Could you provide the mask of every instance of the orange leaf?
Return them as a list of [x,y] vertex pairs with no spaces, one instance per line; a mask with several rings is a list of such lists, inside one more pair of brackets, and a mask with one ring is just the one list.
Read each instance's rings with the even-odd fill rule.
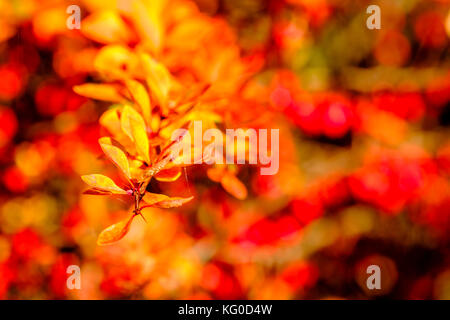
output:
[[178,207],[189,201],[193,199],[193,197],[192,196],[188,198],[176,197],[169,197],[163,194],[147,193],[143,196],[143,200],[147,205],[148,206],[162,208],[169,208]]
[[106,176],[99,174],[92,174],[90,175],[85,175],[81,177],[84,182],[90,186],[96,189],[98,189],[102,191],[110,192],[114,194],[127,194],[127,192],[121,188],[116,185],[113,180]]
[[172,197],[167,200],[162,201],[155,204],[154,205],[155,207],[162,208],[168,208],[179,207],[185,203],[188,202],[193,199],[193,196],[192,196],[188,198],[174,197]]
[[109,84],[105,84],[85,83],[87,84],[78,85],[73,87],[74,92],[75,92],[79,95],[93,99],[112,102],[122,102],[126,99],[119,93],[120,89],[117,85]]
[[[160,158],[163,158],[167,156],[175,158],[176,154],[176,153],[180,151],[180,148],[182,151],[183,144],[187,143],[191,143],[183,138],[188,134],[188,130],[185,130],[182,134],[178,136],[176,140],[171,141],[162,149],[160,154]],[[180,127],[177,128],[181,129],[186,129],[190,127],[191,122],[189,121],[185,123]]]
[[162,170],[155,175],[155,177],[158,181],[167,182],[172,182],[177,180],[181,175],[181,168],[177,167],[173,167],[171,168]]
[[224,176],[225,174],[225,170],[224,168],[214,167],[215,168],[211,168],[207,169],[207,175],[209,178],[210,179],[215,182],[220,182]]
[[162,150],[156,163],[152,165],[149,169],[146,170],[146,177],[150,177],[155,175],[162,170],[168,166],[169,166],[170,162],[174,160],[175,156],[174,155],[174,150],[177,146],[179,144],[183,142],[181,141],[172,141],[171,143]]
[[154,176],[156,174],[166,167],[171,160],[171,156],[166,156],[166,157],[157,162],[148,169],[147,169],[145,174],[147,178],[148,177]]
[[221,180],[221,183],[224,189],[229,193],[238,199],[243,200],[247,197],[247,190],[244,184],[237,178],[232,174],[230,173],[226,173]]
[[152,205],[158,202],[169,199],[169,198],[167,195],[154,193],[146,192],[143,198],[143,201],[148,205]]
[[130,181],[131,179],[131,175],[128,160],[124,152],[119,148],[111,144],[107,143],[106,144],[107,139],[100,138],[99,141],[101,147],[103,151],[106,155],[123,173]]
[[146,130],[146,126],[144,121],[140,114],[136,110],[126,105],[122,111],[121,118],[121,127],[124,132],[129,136],[131,140],[135,143],[138,154],[148,163],[150,163],[149,152],[149,142]]
[[113,11],[100,11],[90,15],[82,21],[81,27],[82,25],[81,31],[86,37],[103,44],[120,43],[126,43],[133,40],[134,36],[119,15]]
[[98,245],[106,245],[111,244],[118,241],[124,237],[128,232],[132,221],[136,215],[132,214],[134,215],[127,219],[125,219],[117,223],[110,226],[102,231],[98,237],[97,242]]
[[190,87],[183,98],[182,101],[185,105],[190,102],[194,103],[198,101],[201,96],[206,93],[211,86],[211,84],[207,83],[203,83],[201,84],[197,84]]
[[114,193],[107,191],[105,191],[94,188],[90,188],[82,192],[82,194],[91,195],[111,195]]

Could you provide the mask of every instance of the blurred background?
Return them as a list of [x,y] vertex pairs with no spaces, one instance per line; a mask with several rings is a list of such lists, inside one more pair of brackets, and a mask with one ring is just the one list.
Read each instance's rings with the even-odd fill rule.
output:
[[[449,0],[279,0],[166,0],[65,1],[59,0],[0,0],[0,299],[450,299],[450,291],[450,10]],[[248,190],[248,198],[239,201],[225,191],[222,186],[207,179],[207,166],[191,166],[183,177],[172,183],[153,183],[154,190],[181,196],[195,195],[195,199],[179,209],[148,209],[145,214],[148,223],[136,218],[129,234],[117,244],[99,248],[95,242],[101,230],[123,217],[132,204],[115,199],[80,194],[86,189],[79,175],[115,172],[102,157],[97,141],[103,134],[97,120],[110,104],[74,94],[73,85],[102,81],[93,62],[98,51],[105,45],[119,43],[131,49],[143,44],[145,20],[157,23],[158,58],[180,82],[198,80],[216,83],[215,88],[229,99],[223,114],[226,124],[280,129],[280,171],[274,176],[261,176],[257,168],[245,165],[233,168]],[[366,267],[372,264],[381,266],[381,290],[366,289]],[[81,30],[68,30],[66,8],[74,3],[81,8]],[[69,290],[66,285],[68,265],[81,267],[81,290]],[[367,6],[376,4],[381,8],[381,29],[367,29]]]

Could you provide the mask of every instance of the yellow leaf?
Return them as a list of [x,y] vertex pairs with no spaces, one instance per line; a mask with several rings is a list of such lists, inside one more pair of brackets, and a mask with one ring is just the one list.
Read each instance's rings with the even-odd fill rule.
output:
[[121,127],[124,132],[129,136],[131,140],[135,143],[137,152],[148,164],[150,163],[149,152],[149,142],[146,130],[146,126],[144,121],[140,114],[135,110],[129,106],[125,106],[122,111],[121,118]]
[[102,140],[102,137],[99,141],[101,147],[106,156],[121,170],[128,180],[131,180],[131,175],[128,160],[124,152],[119,148],[111,144],[107,143],[106,144],[106,140]]
[[[106,144],[114,146],[118,148],[123,151],[126,155],[125,150],[129,153],[131,152],[129,151],[128,151],[130,147],[128,144],[126,145],[119,141],[110,137],[103,137],[99,139],[99,143],[102,144]],[[131,143],[132,143],[130,139],[121,131],[120,131],[123,137],[130,141],[128,142]],[[134,148],[134,143],[132,147]],[[135,154],[135,153],[136,152],[132,153]]]
[[[191,123],[187,122],[183,125],[178,127],[178,129],[186,129],[180,134],[176,136],[178,137],[174,140],[170,139],[169,143],[163,148],[160,154],[160,158],[162,158],[166,156],[175,157],[176,153],[183,149],[183,144],[190,144],[190,140],[184,138],[186,137],[190,137],[186,134],[190,132],[187,129],[190,127]],[[172,135],[171,133],[170,138]]]
[[136,215],[132,214],[134,215],[127,219],[125,219],[117,223],[110,226],[102,231],[98,237],[97,242],[98,245],[106,245],[111,244],[118,241],[124,237],[128,232],[132,221]]
[[130,71],[135,70],[137,67],[138,63],[136,55],[132,52],[128,48],[121,45],[109,45],[100,49],[94,61],[94,67],[97,72],[104,76],[108,77],[112,79],[124,79],[130,77]]
[[163,28],[161,19],[164,1],[158,0],[153,0],[151,1],[134,1],[132,4],[132,15],[133,19],[131,19],[141,39],[143,39],[143,45],[155,53],[159,52],[162,46],[163,34]]
[[151,118],[151,120],[150,127],[152,132],[158,132],[158,131],[160,127],[161,118],[160,118],[159,114],[153,114]]
[[192,196],[188,198],[174,197],[172,197],[166,200],[160,201],[162,202],[158,202],[153,206],[160,208],[168,208],[179,207],[193,199],[193,196]]
[[136,122],[140,122],[141,124],[145,126],[145,125],[144,121],[139,113],[133,108],[127,105],[126,105],[122,108],[121,112],[120,121],[122,131],[134,142],[134,138],[132,129],[131,124],[131,120],[135,120]]
[[[175,153],[178,149],[180,145],[181,144],[185,142],[183,141],[181,136],[179,140],[171,141],[168,145],[163,148],[156,161],[148,170],[147,168],[145,175],[147,178],[155,175],[162,170],[169,166],[170,166],[171,161],[172,161],[176,158],[176,154]],[[186,126],[188,125],[187,123]]]
[[84,182],[90,186],[96,189],[101,189],[99,190],[110,192],[114,194],[127,194],[127,192],[121,188],[116,185],[113,180],[106,176],[99,174],[92,174],[90,175],[85,175],[81,177]]
[[147,206],[162,208],[169,208],[178,207],[189,201],[193,199],[193,196],[187,198],[177,197],[169,197],[163,194],[148,193],[147,192],[143,198],[143,200]]
[[143,198],[143,201],[148,205],[152,205],[156,203],[162,201],[167,200],[171,197],[166,196],[168,195],[154,193],[146,192]]
[[79,95],[93,99],[111,102],[121,102],[125,101],[124,97],[120,94],[120,90],[117,85],[109,84],[105,84],[85,83],[87,84],[78,85],[73,87],[74,92],[75,92]]
[[82,26],[81,31],[86,37],[102,44],[121,43],[127,43],[134,40],[135,37],[118,14],[113,11],[99,11],[90,15],[82,21],[81,26]]
[[151,123],[151,110],[150,99],[146,89],[141,83],[135,80],[129,79],[130,80],[125,80],[125,84],[131,95],[140,108],[143,116],[148,125]]
[[111,134],[116,135],[118,135],[121,131],[121,126],[120,119],[118,113],[118,108],[115,108],[107,110],[100,116],[99,123],[108,130]]
[[[133,179],[137,181],[144,181],[146,178],[145,174],[145,170],[142,169],[136,166],[131,166],[130,168],[131,174]],[[142,162],[138,162],[141,164],[142,166]]]
[[173,167],[171,168],[162,170],[155,175],[155,177],[158,181],[167,182],[172,182],[177,180],[181,175],[181,168],[177,167]]
[[107,129],[114,139],[113,141],[110,137],[107,141],[105,136],[101,139],[106,143],[114,145],[128,152],[128,154],[133,155],[133,156],[137,154],[136,147],[134,143],[128,135],[123,132],[119,115],[119,110],[124,109],[119,107],[114,107],[108,110],[103,113],[99,120],[100,124]]
[[147,178],[153,176],[166,167],[168,164],[172,159],[170,155],[169,155],[160,160],[154,164],[148,169],[146,170],[145,175]]
[[166,116],[168,113],[167,105],[168,101],[168,95],[171,85],[171,77],[169,71],[160,63],[159,63],[147,54],[144,53],[140,55],[142,66],[144,71],[147,76],[147,84],[159,105],[160,106],[162,115]]
[[230,173],[226,173],[221,180],[221,183],[224,189],[229,193],[238,199],[243,200],[247,197],[247,190],[244,184],[237,178],[232,174]]
[[115,140],[114,140],[110,137],[101,137],[100,139],[99,137],[99,141],[98,139],[99,144],[104,144],[115,145]]

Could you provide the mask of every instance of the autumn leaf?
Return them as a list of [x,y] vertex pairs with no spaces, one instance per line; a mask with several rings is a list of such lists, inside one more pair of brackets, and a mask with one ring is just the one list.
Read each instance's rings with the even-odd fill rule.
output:
[[100,124],[107,129],[110,134],[115,138],[103,137],[102,140],[105,143],[114,145],[127,152],[131,155],[136,155],[137,153],[135,144],[128,135],[123,132],[120,119],[120,111],[124,107],[120,105],[118,106],[113,106],[108,110],[103,113],[99,120]]
[[158,202],[160,202],[168,199],[169,198],[167,195],[154,193],[146,192],[146,193],[143,198],[144,202],[148,205],[152,205]]
[[118,112],[118,108],[112,108],[110,109],[105,111],[101,116],[99,120],[99,123],[104,127],[111,133],[116,136],[117,136],[121,131],[122,133],[120,120]]
[[173,158],[169,155],[168,155],[154,164],[148,169],[146,171],[145,176],[147,177],[151,177],[155,175],[167,166],[168,164],[172,159]]
[[193,196],[187,198],[177,197],[170,197],[163,194],[148,193],[147,192],[143,198],[143,200],[146,205],[143,206],[143,208],[148,207],[169,208],[178,207],[189,201],[193,199]]
[[155,177],[158,181],[167,182],[172,182],[177,180],[181,175],[181,168],[177,167],[173,167],[171,168],[162,170],[155,175]]
[[121,239],[128,233],[131,223],[136,215],[133,214],[130,218],[126,219],[123,220],[117,223],[110,226],[102,231],[98,237],[97,242],[98,245],[106,245],[111,244],[120,240]]
[[231,173],[227,172],[222,178],[221,180],[221,184],[226,191],[238,199],[243,200],[247,197],[247,190],[245,186],[236,176]]
[[[174,167],[169,165],[175,160],[176,152],[180,144],[184,143],[182,139],[178,141],[176,140],[170,142],[167,146],[163,148],[156,162],[150,168],[146,170],[146,177],[150,177],[155,175],[165,168],[170,169]],[[176,177],[172,173],[172,178]]]
[[152,132],[158,132],[160,127],[161,119],[160,115],[156,113],[153,113],[151,117],[150,127]]
[[211,84],[207,83],[202,83],[200,84],[195,84],[184,90],[185,91],[184,95],[180,101],[181,105],[186,105],[190,103],[193,103],[198,102],[202,95],[204,95],[208,90],[211,86]]
[[193,199],[193,196],[192,196],[188,198],[174,197],[172,197],[168,199],[157,203],[152,206],[154,206],[160,208],[170,208],[179,207]]
[[116,185],[113,180],[106,176],[99,174],[92,174],[90,175],[85,175],[81,177],[84,182],[90,186],[96,189],[100,189],[102,191],[110,192],[114,194],[127,194],[127,192],[121,188]]
[[111,144],[105,142],[107,141],[107,140],[100,138],[99,141],[101,147],[106,156],[117,166],[130,181],[131,183],[131,175],[128,160],[124,152],[119,148]]
[[82,192],[82,194],[89,195],[112,195],[113,193],[109,191],[105,191],[94,188],[90,188]]
[[73,87],[74,92],[75,92],[79,95],[89,98],[103,101],[114,102],[119,103],[125,101],[125,99],[120,93],[120,87],[116,85],[110,84],[105,84],[85,83],[87,84],[78,85]]
[[112,80],[125,79],[130,77],[129,72],[136,69],[138,65],[138,61],[136,55],[132,52],[127,47],[120,45],[109,45],[100,49],[94,61],[94,67],[97,72],[104,76],[108,77]]
[[169,71],[160,63],[159,63],[147,54],[143,53],[140,57],[142,65],[144,71],[147,76],[146,80],[148,85],[156,99],[161,109],[162,115],[166,116],[168,113],[167,104],[168,94],[170,89],[171,83],[171,77]]
[[127,105],[126,105],[122,108],[120,118],[120,123],[122,131],[133,141],[134,141],[133,130],[131,124],[131,120],[133,120],[140,123],[139,124],[139,125],[144,127],[144,132],[145,130],[145,125],[144,121],[139,113],[133,108]]
[[81,31],[86,37],[103,44],[120,43],[127,43],[134,40],[136,38],[119,15],[113,11],[100,11],[90,15],[82,21],[82,26]]
[[[177,139],[172,140],[165,146],[164,147],[161,151],[160,155],[160,159],[161,159],[167,156],[174,157],[179,154],[179,151],[183,149],[183,144],[189,143],[191,142],[186,140],[183,138],[187,137],[188,130],[186,130],[190,127],[191,123],[190,121],[183,123],[185,124],[181,126],[177,129],[185,129],[181,134],[177,136]],[[172,134],[169,135],[172,136]]]
[[166,141],[166,140],[158,136],[154,137],[149,140],[149,142],[152,147],[159,146],[163,145]]
[[192,196],[188,198],[174,197],[172,197],[166,200],[159,202],[154,205],[155,206],[159,208],[169,208],[178,207],[188,202],[193,199],[193,196]]
[[[202,163],[211,164],[215,159],[212,158],[212,148],[207,148],[203,149],[200,147],[192,147],[189,153],[179,152],[183,149],[178,150],[176,149],[172,151],[173,156],[173,160],[165,166],[165,170],[170,169],[174,167],[186,167]],[[219,180],[215,182],[221,182]]]
[[147,124],[151,124],[151,110],[150,99],[146,89],[141,83],[135,80],[129,79],[124,81],[127,88],[134,100],[140,108],[143,116]]
[[[127,146],[123,145],[121,142],[116,140],[116,138],[107,137],[107,136],[99,139],[99,143],[102,144],[106,144],[114,146],[118,148],[125,154],[127,153],[124,151],[128,151]],[[122,133],[123,136],[125,137],[132,143],[130,139],[126,135]]]
[[186,110],[186,113],[178,115],[174,117],[166,119],[161,123],[161,130],[160,135],[164,137],[171,137],[172,132],[177,129],[181,127],[185,123],[190,123],[196,121],[201,121],[203,130],[206,130],[210,128],[216,128],[216,123],[220,123],[222,120],[221,116],[213,112],[205,110],[197,110],[192,107]]
[[247,196],[247,189],[243,183],[235,176],[233,170],[224,165],[217,165],[207,170],[207,175],[212,181],[216,182],[220,182],[222,186],[228,193],[241,200],[245,199]]
[[135,110],[129,106],[125,106],[122,111],[120,121],[121,119],[121,128],[134,143],[135,143],[138,154],[144,159],[146,163],[150,163],[149,152],[149,142],[146,130],[146,126],[144,121],[140,114]]
[[208,168],[207,170],[207,174],[208,178],[215,182],[220,182],[224,176],[226,172],[225,168],[215,167],[211,168]]
[[131,19],[139,35],[143,40],[145,46],[154,52],[158,52],[162,46],[163,34],[163,29],[161,17],[164,1],[158,0],[145,2],[139,1],[133,1],[131,6],[133,19]]

